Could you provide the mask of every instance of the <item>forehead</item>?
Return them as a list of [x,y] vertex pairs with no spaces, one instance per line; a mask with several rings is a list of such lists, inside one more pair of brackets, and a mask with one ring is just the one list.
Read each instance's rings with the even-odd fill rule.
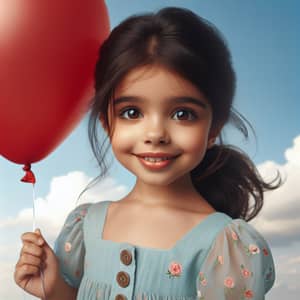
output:
[[130,71],[121,81],[117,86],[115,90],[115,98],[126,95],[148,98],[162,99],[166,97],[179,96],[188,96],[198,98],[205,100],[204,96],[192,83],[175,73],[163,67],[155,65],[138,67]]

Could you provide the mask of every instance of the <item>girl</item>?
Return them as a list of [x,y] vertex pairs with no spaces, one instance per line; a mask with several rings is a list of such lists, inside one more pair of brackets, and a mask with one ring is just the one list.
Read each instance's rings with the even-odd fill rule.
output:
[[[15,282],[32,295],[48,300],[89,299],[121,300],[138,299],[209,299],[262,299],[272,286],[275,278],[274,264],[269,247],[261,235],[247,222],[256,216],[262,208],[264,191],[278,187],[280,183],[272,185],[261,179],[254,165],[247,156],[237,149],[222,143],[221,130],[226,123],[232,121],[247,137],[247,129],[242,120],[232,107],[235,87],[235,77],[229,52],[219,32],[213,25],[188,10],[179,8],[165,8],[156,13],[130,17],[114,29],[101,48],[95,74],[96,93],[92,106],[89,125],[89,135],[92,147],[104,175],[107,170],[104,157],[107,147],[98,144],[97,123],[102,124],[117,160],[136,176],[136,182],[131,192],[121,200],[82,204],[70,213],[56,241],[54,252],[38,232],[24,234],[22,238],[24,244],[15,272]],[[40,267],[43,271],[44,281],[40,278]]]

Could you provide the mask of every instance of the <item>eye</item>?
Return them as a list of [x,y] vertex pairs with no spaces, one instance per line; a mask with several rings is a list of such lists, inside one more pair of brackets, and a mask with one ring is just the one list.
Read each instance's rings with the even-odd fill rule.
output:
[[136,119],[140,117],[141,115],[141,114],[138,109],[134,108],[125,108],[127,109],[123,109],[120,114],[120,117],[126,119]]
[[192,110],[186,109],[179,109],[173,114],[173,118],[176,120],[187,120],[189,121],[194,120],[198,117],[197,116]]

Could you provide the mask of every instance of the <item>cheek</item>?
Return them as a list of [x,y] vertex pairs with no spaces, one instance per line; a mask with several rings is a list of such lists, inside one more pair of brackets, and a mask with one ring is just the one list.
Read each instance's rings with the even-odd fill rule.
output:
[[136,135],[134,131],[127,127],[125,129],[123,126],[116,124],[114,133],[112,137],[111,143],[113,152],[117,155],[118,153],[125,152],[132,150],[134,140],[135,142],[136,140]]
[[175,138],[178,145],[182,145],[183,149],[188,153],[198,154],[201,155],[201,153],[206,152],[207,145],[208,133],[200,130],[196,130],[188,132],[180,132],[179,129],[174,137]]

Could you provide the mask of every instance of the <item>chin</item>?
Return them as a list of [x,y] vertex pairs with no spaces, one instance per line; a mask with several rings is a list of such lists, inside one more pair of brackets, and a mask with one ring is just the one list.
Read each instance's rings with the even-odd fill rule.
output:
[[160,187],[165,187],[175,183],[176,182],[178,182],[178,178],[173,178],[167,177],[169,178],[164,178],[158,174],[157,175],[153,174],[152,176],[142,176],[138,177],[140,181],[141,181],[145,184]]

